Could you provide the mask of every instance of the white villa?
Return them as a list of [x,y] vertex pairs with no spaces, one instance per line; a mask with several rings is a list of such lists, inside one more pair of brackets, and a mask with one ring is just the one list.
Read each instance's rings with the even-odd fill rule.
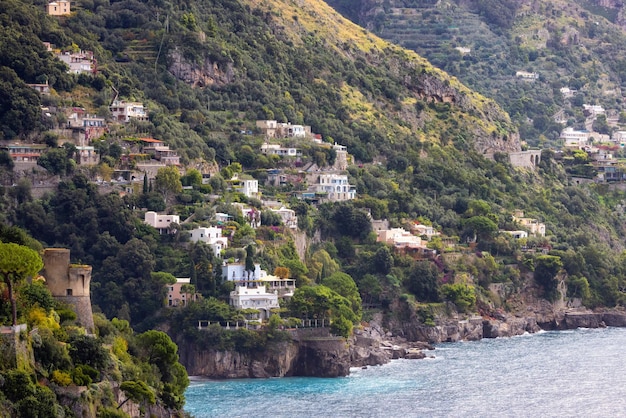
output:
[[583,104],[583,106],[585,113],[590,115],[591,117],[595,117],[601,114],[605,114],[605,110],[602,106],[598,105]]
[[524,228],[528,229],[531,235],[544,237],[546,232],[546,228],[545,224],[540,222],[536,219],[524,217],[524,211],[516,211],[513,216],[513,220],[519,223]]
[[284,147],[278,144],[263,143],[261,147],[261,153],[265,155],[275,155],[289,157],[295,157],[302,154],[300,153],[297,148],[289,147]]
[[296,289],[296,283],[295,279],[283,279],[279,277],[272,275],[268,275],[258,281],[270,291],[278,294],[279,299],[287,299],[293,296]]
[[297,229],[298,224],[298,220],[294,210],[286,208],[284,206],[279,209],[271,209],[273,212],[278,214],[281,218],[284,225],[292,229]]
[[57,58],[66,64],[69,68],[68,72],[72,74],[93,73],[96,71],[96,61],[92,51],[81,51],[77,52],[64,52],[55,54]]
[[528,232],[523,230],[515,231],[505,231],[503,230],[499,232],[505,233],[510,235],[514,238],[516,239],[520,239],[527,238],[528,236]]
[[320,193],[327,193],[326,199],[330,201],[342,201],[354,199],[356,196],[356,187],[349,184],[347,175],[331,174],[321,174],[319,177],[318,183],[312,186],[315,192]]
[[135,102],[129,102],[116,100],[111,104],[110,109],[113,120],[124,123],[128,122],[132,119],[135,119],[143,121],[148,120],[148,115],[144,107],[143,103]]
[[588,131],[579,131],[575,130],[571,127],[566,127],[561,133],[560,137],[564,142],[564,147],[573,147],[578,148],[583,147],[588,145],[589,133]]
[[225,261],[222,266],[222,276],[225,280],[232,281],[240,282],[245,281],[260,280],[268,276],[266,271],[261,269],[259,264],[255,262],[255,270],[251,272],[245,272],[245,266],[244,262],[228,263]]
[[517,71],[516,73],[516,77],[521,78],[527,80],[534,80],[539,78],[539,76],[537,73],[533,72],[521,71]]
[[414,235],[402,228],[393,228],[388,230],[383,230],[377,231],[377,242],[383,242],[392,245],[397,248],[423,248],[421,237]]
[[201,241],[205,243],[211,247],[215,255],[215,256],[219,256],[222,250],[226,249],[228,246],[228,238],[222,236],[222,229],[215,227],[199,227],[190,231],[190,242],[196,242]]
[[170,230],[171,223],[180,224],[180,219],[179,215],[160,215],[153,211],[149,211],[145,213],[144,222],[149,225],[157,229],[160,234],[167,233],[173,233],[174,231]]
[[247,284],[238,284],[234,291],[230,292],[230,305],[237,309],[255,309],[259,310],[259,320],[268,319],[271,314],[271,309],[279,308],[278,296],[277,292],[269,292],[264,285],[251,284]]
[[234,186],[235,190],[243,194],[247,197],[259,197],[259,193],[258,180],[251,177],[247,175],[245,176],[239,176],[235,175],[231,180],[235,184]]
[[411,225],[411,232],[415,233],[415,234],[420,236],[425,236],[428,240],[432,239],[433,236],[437,236],[441,234],[437,231],[436,231],[434,227],[427,225],[419,224],[415,223]]

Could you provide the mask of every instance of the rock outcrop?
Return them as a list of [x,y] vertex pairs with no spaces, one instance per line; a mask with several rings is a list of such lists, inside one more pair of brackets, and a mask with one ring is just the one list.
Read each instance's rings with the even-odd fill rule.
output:
[[488,338],[508,337],[546,330],[562,330],[580,328],[595,328],[609,326],[626,327],[626,312],[614,310],[596,312],[585,310],[553,310],[549,313],[546,306],[537,305],[524,316],[500,313],[495,317],[474,316],[467,319],[439,319],[436,326],[427,326],[413,320],[410,324],[402,324],[401,335],[395,335],[382,327],[383,318],[381,314],[375,315],[374,319],[360,328],[356,328],[352,337],[347,342],[344,338],[332,336],[327,328],[290,330],[292,341],[270,342],[263,351],[243,352],[204,349],[178,341],[180,360],[190,375],[214,378],[258,378],[296,376],[335,377],[348,375],[351,367],[364,367],[384,364],[394,359],[421,359],[429,356],[425,351],[435,349],[431,344],[461,341],[472,341]]
[[345,339],[331,336],[327,328],[305,329],[292,331],[292,341],[272,342],[268,343],[264,350],[260,351],[241,352],[230,350],[203,349],[194,345],[178,341],[180,361],[186,368],[189,375],[216,378],[258,378],[296,376],[335,377],[348,375],[351,364],[350,351]]
[[292,375],[292,371],[298,355],[298,345],[294,342],[269,343],[264,351],[250,352],[240,352],[229,350],[203,349],[194,345],[178,342],[179,348],[180,361],[185,367],[189,375],[196,376],[203,376],[213,378],[253,378],[280,377]]

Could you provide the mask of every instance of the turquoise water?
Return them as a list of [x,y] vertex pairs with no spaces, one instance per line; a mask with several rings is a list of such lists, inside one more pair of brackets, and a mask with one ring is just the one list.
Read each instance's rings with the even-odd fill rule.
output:
[[619,328],[554,332],[545,332],[517,337],[438,345],[434,351],[427,352],[435,358],[420,360],[396,360],[386,365],[352,370],[349,377],[332,379],[312,378],[288,378],[215,381],[193,381],[186,393],[186,410],[196,418],[215,417],[618,417],[626,415],[626,329]]

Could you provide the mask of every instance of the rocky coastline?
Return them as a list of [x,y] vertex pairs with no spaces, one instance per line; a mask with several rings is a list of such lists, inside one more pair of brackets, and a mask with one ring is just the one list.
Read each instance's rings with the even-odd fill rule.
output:
[[371,321],[356,329],[348,340],[330,335],[328,328],[291,330],[291,341],[271,343],[262,351],[244,353],[201,348],[186,344],[179,344],[180,361],[187,369],[189,375],[214,379],[283,377],[293,376],[330,377],[348,376],[351,367],[365,367],[385,364],[394,359],[420,359],[433,355],[428,353],[437,343],[463,341],[475,341],[485,338],[496,338],[509,337],[546,330],[567,330],[579,328],[626,327],[626,312],[619,310],[595,311],[575,309],[554,311],[549,314],[533,312],[526,316],[517,316],[510,314],[497,314],[493,317],[475,316],[439,320],[435,326],[428,326],[415,322],[407,324],[390,324],[391,328],[383,327],[383,314],[375,315]]

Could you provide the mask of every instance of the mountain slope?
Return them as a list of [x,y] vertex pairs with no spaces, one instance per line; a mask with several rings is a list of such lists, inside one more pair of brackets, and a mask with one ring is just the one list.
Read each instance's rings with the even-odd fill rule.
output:
[[[511,115],[519,129],[523,139],[534,145],[557,140],[562,126],[552,121],[552,116],[563,110],[567,124],[583,127],[584,117],[581,106],[582,102],[601,104],[614,115],[624,110],[621,94],[626,74],[624,65],[626,54],[622,47],[626,41],[624,30],[624,8],[620,1],[505,1],[479,0],[444,2],[424,0],[410,2],[401,0],[384,3],[379,1],[343,2],[339,0],[329,0],[331,4],[355,21],[386,39],[416,51],[438,66],[486,96],[493,98]],[[531,82],[515,76],[518,71],[535,72],[539,78]],[[577,93],[573,98],[565,98],[559,91],[561,87],[568,87]]]

